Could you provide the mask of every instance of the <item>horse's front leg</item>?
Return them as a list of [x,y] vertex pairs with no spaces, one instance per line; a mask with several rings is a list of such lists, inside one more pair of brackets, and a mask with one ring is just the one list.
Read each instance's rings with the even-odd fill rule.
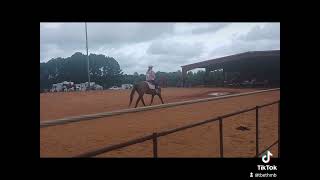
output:
[[159,97],[162,103],[163,104],[164,104],[163,100],[161,96],[161,94],[158,94]]
[[140,94],[136,102],[135,108],[136,108],[142,96]]
[[153,93],[152,96],[151,100],[150,105],[154,102],[153,101],[155,95]]
[[143,98],[143,96],[142,94],[141,100],[144,106],[146,106]]

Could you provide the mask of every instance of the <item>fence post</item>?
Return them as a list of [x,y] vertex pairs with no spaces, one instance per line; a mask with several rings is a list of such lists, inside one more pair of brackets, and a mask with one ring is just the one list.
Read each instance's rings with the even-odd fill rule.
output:
[[220,140],[220,157],[223,158],[223,130],[222,123],[222,119],[223,118],[219,117],[219,126]]
[[258,109],[259,111],[259,106],[256,106],[256,156],[258,156],[259,152],[259,122],[258,124],[259,119],[259,115],[258,111],[259,113]]
[[280,158],[280,101],[279,99],[278,106],[278,158]]
[[158,157],[157,146],[157,133],[153,133],[153,157],[156,158]]

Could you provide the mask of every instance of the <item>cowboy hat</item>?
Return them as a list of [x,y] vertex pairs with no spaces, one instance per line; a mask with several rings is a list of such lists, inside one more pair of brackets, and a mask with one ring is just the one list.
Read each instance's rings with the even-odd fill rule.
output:
[[147,67],[151,68],[154,66],[150,65]]

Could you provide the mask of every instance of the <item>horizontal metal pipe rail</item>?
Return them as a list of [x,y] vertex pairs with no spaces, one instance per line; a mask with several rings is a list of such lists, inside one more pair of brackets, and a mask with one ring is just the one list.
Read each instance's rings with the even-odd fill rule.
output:
[[270,89],[257,91],[228,95],[216,97],[208,98],[178,102],[163,104],[150,106],[135,108],[127,109],[116,111],[106,112],[94,114],[84,115],[71,117],[67,117],[65,118],[52,120],[40,121],[40,128],[48,127],[70,123],[96,119],[111,116],[119,115],[127,113],[132,113],[150,110],[158,109],[163,108],[167,108],[171,107],[184,105],[196,103],[205,102],[224,99],[243,96],[250,95],[267,92],[280,90],[280,88],[276,88],[274,89]]
[[262,152],[255,156],[255,157],[259,157],[260,156],[264,153],[275,145],[279,143],[279,140],[276,141],[264,150]]
[[105,147],[97,150],[81,154],[75,157],[90,157],[105,153],[110,151],[118,149],[132,145],[144,142],[145,141],[149,140],[153,138],[153,134],[139,138],[134,139],[126,142],[110,146]]
[[[220,126],[219,130],[220,134],[220,153],[221,157],[223,157],[223,147],[221,147],[221,145],[223,146],[222,128],[222,124],[223,118],[231,117],[232,116],[250,111],[255,110],[258,108],[269,106],[277,103],[281,103],[279,99],[278,101],[276,101],[252,108],[249,108],[244,110],[238,111],[221,116],[214,118],[195,123],[169,130],[158,132],[142,137],[138,138],[122,143],[114,145],[104,147],[97,150],[92,151],[88,152],[75,156],[76,157],[92,157],[101,154],[106,153],[110,151],[122,148],[149,140],[153,139],[153,151],[154,157],[157,157],[157,138],[163,136],[180,131],[205,124],[216,121],[219,121],[219,126]],[[269,149],[267,149],[262,152],[264,152]],[[260,155],[256,155],[255,157],[259,156]],[[274,145],[274,144],[269,147],[269,148]]]
[[239,114],[251,111],[255,109],[256,108],[249,108],[247,109],[231,113],[225,115],[210,119],[195,123],[190,124],[185,126],[170,130],[159,132],[158,135],[161,136],[167,135],[175,132],[187,129],[204,124],[211,122],[218,121],[221,117],[221,119],[233,116]]

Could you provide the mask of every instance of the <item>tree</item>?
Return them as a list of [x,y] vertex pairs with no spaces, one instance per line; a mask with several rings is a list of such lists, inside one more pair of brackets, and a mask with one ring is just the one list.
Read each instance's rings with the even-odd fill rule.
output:
[[[59,57],[50,60],[46,63],[40,63],[40,90],[47,89],[51,88],[52,84],[61,82],[66,81],[72,81],[75,83],[83,83],[88,81],[87,64],[87,56],[79,52],[77,52],[70,57],[64,58]],[[145,81],[146,77],[145,74],[140,74],[136,72],[132,74],[124,74],[121,69],[119,63],[112,57],[108,57],[104,55],[98,54],[89,54],[89,63],[90,79],[91,81],[103,86],[104,88],[108,88],[115,85],[119,86],[122,84],[133,84],[141,81]],[[175,87],[182,84],[182,74],[181,70],[174,72],[156,72],[156,81],[165,80],[167,86],[171,87]],[[205,71],[200,70],[194,74],[191,70],[187,74],[186,81],[187,85],[195,86],[204,84],[206,76]],[[210,74],[209,80],[210,79],[215,82],[222,79],[223,73],[219,71]]]
[[[86,55],[79,52],[77,52],[70,57],[64,58],[59,57],[50,60],[46,63],[40,63],[40,89],[51,88],[52,84],[61,82],[66,81],[72,81],[76,83],[88,82],[87,61]],[[107,57],[103,55],[89,54],[89,66],[90,78],[91,82],[95,82],[107,88],[114,85],[120,85],[122,78],[123,74],[117,61],[112,57]]]

